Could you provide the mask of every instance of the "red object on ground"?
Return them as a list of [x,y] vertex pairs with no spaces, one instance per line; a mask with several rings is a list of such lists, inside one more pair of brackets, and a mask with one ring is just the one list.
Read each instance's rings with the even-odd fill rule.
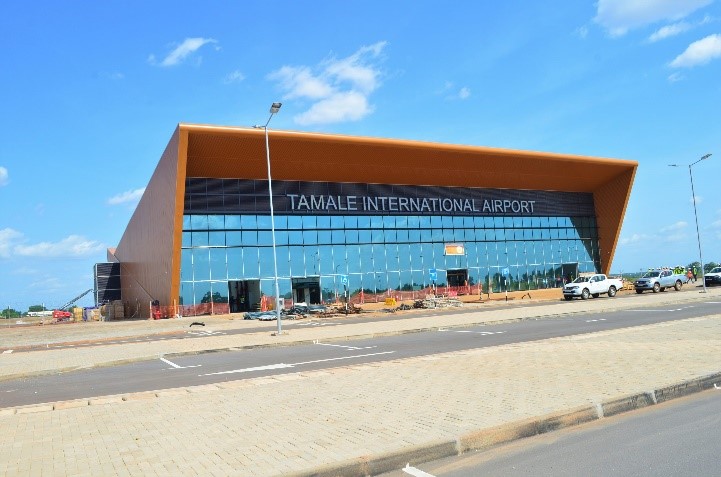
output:
[[69,318],[73,315],[69,312],[64,310],[53,310],[52,317],[56,319],[62,319]]

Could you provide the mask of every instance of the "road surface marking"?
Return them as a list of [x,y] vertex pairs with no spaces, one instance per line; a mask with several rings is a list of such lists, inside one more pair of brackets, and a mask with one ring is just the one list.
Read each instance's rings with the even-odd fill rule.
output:
[[452,330],[440,328],[437,330],[440,332],[444,332],[449,331],[447,332],[464,333],[471,333],[485,335],[503,334],[506,331],[491,332],[487,331],[483,331],[461,330]]
[[408,463],[405,468],[401,469],[406,473],[409,474],[415,477],[434,477],[433,475],[411,466]]
[[606,321],[605,317],[600,319],[596,319],[586,320],[586,322],[591,322]]
[[634,312],[668,312],[681,311],[687,308],[693,308],[693,306],[688,306],[690,307],[686,307],[674,309],[633,309],[627,310],[625,311]]
[[160,356],[159,359],[169,365],[176,369],[183,369],[188,368],[199,367],[203,365],[182,366],[176,364]]
[[332,325],[336,325],[340,323],[330,322],[306,322],[304,323],[297,323],[298,326],[319,326]]
[[375,346],[360,347],[341,345],[326,343],[321,343],[316,340],[314,344],[325,346],[336,347],[344,348],[352,350],[369,349],[375,348],[378,346],[374,345]]
[[387,352],[383,352],[358,355],[325,359],[294,363],[287,364],[285,363],[281,363],[270,365],[226,371],[197,375],[202,376],[218,375],[242,373],[261,370],[282,369],[287,368],[291,368],[302,365],[350,359],[381,355],[396,353],[393,351],[389,351]]
[[188,331],[187,333],[192,335],[203,336],[207,336],[219,334],[225,334],[224,332],[207,330],[202,330],[198,331]]
[[13,352],[13,350],[7,350],[3,351],[3,354],[9,354]]

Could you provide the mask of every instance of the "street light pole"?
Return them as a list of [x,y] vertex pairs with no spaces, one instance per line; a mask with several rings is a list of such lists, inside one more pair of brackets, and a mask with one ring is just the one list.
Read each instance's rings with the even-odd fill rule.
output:
[[276,240],[275,234],[272,183],[270,158],[268,129],[268,125],[272,118],[279,110],[282,105],[280,102],[273,102],[270,108],[270,115],[264,126],[254,126],[257,128],[263,127],[265,134],[265,140],[266,156],[268,175],[269,202],[270,208],[273,259],[274,265],[274,277],[276,300],[275,306],[277,323],[277,330],[276,335],[281,335],[282,331],[281,316],[279,303],[280,299],[277,265]]
[[[700,265],[701,273],[705,275],[704,269],[704,265],[702,255],[702,251],[699,228],[696,204],[696,200],[692,172],[692,166],[700,162],[709,158],[712,154],[709,153],[704,155],[698,160],[688,165],[689,174],[690,178],[692,193],[692,199],[694,210],[695,222],[697,234],[697,238],[699,253]],[[702,282],[703,286],[703,293],[707,292],[705,277],[704,277]],[[680,165],[674,164],[669,165],[675,167],[680,167]]]

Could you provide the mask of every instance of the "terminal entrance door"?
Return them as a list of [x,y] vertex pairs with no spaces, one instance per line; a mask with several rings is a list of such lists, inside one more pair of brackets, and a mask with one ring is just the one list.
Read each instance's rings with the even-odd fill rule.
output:
[[316,276],[314,277],[305,277],[291,278],[294,303],[319,304],[321,303],[320,277]]
[[260,307],[261,296],[259,280],[245,280],[241,281],[228,281],[229,291],[229,305],[231,313],[237,313],[251,311],[258,311]]
[[563,283],[568,283],[572,281],[577,278],[579,273],[578,268],[579,270],[579,265],[576,261],[575,263],[563,263],[561,267],[561,271],[562,279]]
[[464,286],[468,285],[468,269],[451,269],[447,271],[447,285],[450,287],[457,287]]

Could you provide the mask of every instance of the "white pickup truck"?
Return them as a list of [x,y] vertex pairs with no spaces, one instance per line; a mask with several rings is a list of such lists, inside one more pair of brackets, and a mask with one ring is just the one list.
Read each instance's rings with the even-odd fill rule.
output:
[[563,289],[563,295],[565,300],[570,300],[575,297],[579,297],[585,300],[592,296],[596,298],[602,294],[606,294],[610,297],[614,297],[619,289],[623,288],[622,280],[610,278],[603,274],[590,274],[580,276],[572,282],[565,285]]

